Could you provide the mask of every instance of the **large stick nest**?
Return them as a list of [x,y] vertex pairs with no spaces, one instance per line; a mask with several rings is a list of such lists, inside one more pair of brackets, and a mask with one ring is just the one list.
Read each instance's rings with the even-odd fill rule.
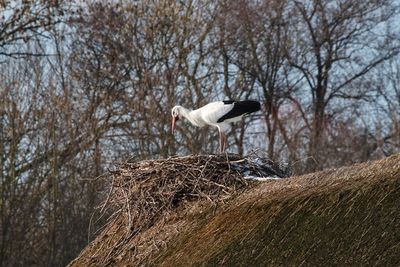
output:
[[289,176],[290,172],[286,169],[268,159],[255,156],[251,156],[243,158],[232,154],[223,154],[221,155],[199,155],[137,162],[132,160],[115,164],[115,169],[110,171],[111,177],[105,178],[109,185],[106,199],[100,207],[100,212],[111,214],[105,227],[109,228],[110,224],[124,225],[125,233],[113,246],[113,251],[101,262],[106,263],[112,261],[113,255],[117,255],[120,248],[141,232],[149,228],[160,218],[186,202],[200,200],[207,200],[214,204],[225,200],[253,183],[246,178],[264,177],[281,178]]

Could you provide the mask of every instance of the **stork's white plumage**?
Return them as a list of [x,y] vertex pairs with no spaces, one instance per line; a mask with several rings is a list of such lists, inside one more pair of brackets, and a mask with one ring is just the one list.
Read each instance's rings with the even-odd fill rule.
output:
[[240,121],[244,115],[260,110],[260,103],[257,101],[248,100],[244,101],[219,101],[210,103],[196,110],[190,110],[180,106],[175,106],[172,110],[172,133],[174,133],[176,121],[183,117],[190,121],[194,125],[200,127],[210,125],[218,128],[220,141],[220,152],[224,152],[227,145],[227,140],[226,133],[230,128],[230,123]]

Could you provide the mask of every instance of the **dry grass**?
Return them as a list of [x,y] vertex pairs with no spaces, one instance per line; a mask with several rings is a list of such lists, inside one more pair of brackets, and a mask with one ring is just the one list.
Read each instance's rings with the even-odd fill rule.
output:
[[[245,165],[247,172],[257,175],[266,170],[283,176],[285,171],[271,161],[261,158],[266,164],[262,166],[252,163],[253,157],[242,158],[232,154],[223,155],[205,155],[177,157],[167,159],[143,161],[139,162],[130,161],[116,164],[115,170],[110,170],[110,176],[103,178],[109,183],[107,196],[103,204],[99,208],[102,215],[107,213],[109,217],[102,236],[104,242],[95,249],[96,251],[84,265],[90,264],[104,266],[114,263],[125,250],[133,251],[127,256],[132,261],[140,262],[149,255],[149,249],[138,249],[139,240],[137,237],[146,230],[168,217],[184,203],[203,200],[214,206],[222,203],[244,188],[250,186],[251,182],[245,180],[241,171]],[[159,239],[153,241],[152,246],[157,250],[161,243]]]
[[[225,158],[201,156],[180,158],[176,164],[176,159],[122,164],[113,172],[112,189],[105,206],[115,212],[106,228],[96,240],[86,248],[71,266],[124,266],[153,265],[174,266],[207,265],[211,266],[226,265],[256,266],[319,265],[375,265],[396,266],[400,261],[400,214],[398,210],[400,203],[400,154],[383,160],[301,176],[258,184],[246,190],[248,184],[239,173],[231,169]],[[228,203],[221,204],[221,199]]]

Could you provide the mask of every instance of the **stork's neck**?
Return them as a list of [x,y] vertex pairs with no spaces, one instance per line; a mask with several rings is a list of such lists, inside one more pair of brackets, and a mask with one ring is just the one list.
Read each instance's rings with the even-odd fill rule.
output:
[[182,106],[179,106],[179,114],[184,117],[188,119],[189,119],[191,111],[191,110],[188,109]]
[[190,110],[184,107],[181,107],[180,110],[180,114],[187,119],[194,125],[200,127],[204,126],[205,123],[204,122],[199,111],[197,110]]

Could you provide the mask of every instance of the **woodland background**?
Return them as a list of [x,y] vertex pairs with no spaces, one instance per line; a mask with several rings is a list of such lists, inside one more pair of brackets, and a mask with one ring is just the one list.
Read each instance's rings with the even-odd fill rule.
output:
[[297,174],[385,157],[400,151],[400,32],[399,1],[389,0],[316,0],[308,1],[258,0],[118,1],[19,1],[0,1],[0,266],[66,266],[95,235],[104,220],[94,212],[104,196],[103,185],[96,177],[106,172],[113,162],[134,158],[138,160],[190,154],[211,153],[218,151],[217,131],[179,124],[176,136],[171,135],[171,108],[178,104],[188,107],[199,107],[211,101],[227,99],[255,99],[262,102],[263,110],[234,127],[229,137],[229,152],[245,154],[254,148],[275,160],[290,162]]

